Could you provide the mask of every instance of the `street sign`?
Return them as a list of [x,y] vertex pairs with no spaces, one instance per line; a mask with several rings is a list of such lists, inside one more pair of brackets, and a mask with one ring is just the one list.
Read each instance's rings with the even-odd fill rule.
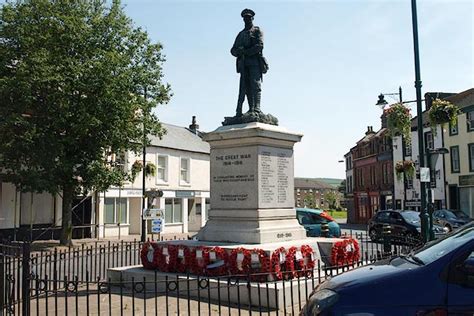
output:
[[420,169],[420,181],[423,182],[430,182],[430,169],[425,167],[421,168]]
[[164,218],[164,209],[150,208],[144,210],[143,218],[147,220]]
[[152,225],[151,228],[151,232],[154,233],[161,233],[163,224],[163,220],[161,218],[159,219],[155,219],[151,220]]

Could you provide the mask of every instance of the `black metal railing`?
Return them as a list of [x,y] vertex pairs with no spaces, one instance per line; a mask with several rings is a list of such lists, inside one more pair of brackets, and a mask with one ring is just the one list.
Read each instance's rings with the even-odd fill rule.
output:
[[317,260],[314,269],[306,271],[299,271],[299,277],[295,278],[294,272],[283,272],[283,280],[276,280],[273,272],[263,275],[264,282],[255,282],[254,279],[262,279],[262,275],[238,275],[214,277],[202,277],[186,274],[182,274],[171,277],[156,271],[147,271],[140,277],[131,277],[119,273],[120,277],[108,275],[108,269],[136,265],[140,265],[140,251],[143,244],[139,241],[111,243],[96,243],[63,249],[57,248],[51,251],[35,250],[35,244],[26,243],[12,243],[0,244],[0,315],[46,315],[53,314],[76,315],[83,314],[136,315],[201,315],[240,314],[244,309],[246,313],[281,315],[298,313],[315,287],[329,276],[333,276],[362,265],[366,265],[395,254],[407,253],[413,249],[413,243],[391,243],[389,238],[382,243],[373,243],[366,232],[347,235],[358,240],[361,256],[357,262],[345,263],[338,266],[331,266],[325,257]]

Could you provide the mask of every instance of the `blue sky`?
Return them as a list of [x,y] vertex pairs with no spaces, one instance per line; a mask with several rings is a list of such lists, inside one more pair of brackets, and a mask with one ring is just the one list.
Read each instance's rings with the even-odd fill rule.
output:
[[[413,43],[410,0],[375,1],[351,0],[317,1],[241,1],[129,0],[124,2],[126,13],[140,26],[147,30],[152,40],[162,42],[167,60],[164,65],[165,81],[171,84],[174,95],[170,103],[155,110],[163,122],[183,126],[190,125],[192,115],[196,115],[202,131],[211,131],[220,126],[224,116],[234,116],[237,98],[239,77],[235,70],[235,61],[229,52],[236,35],[244,26],[239,12],[245,8],[252,8],[256,13],[254,24],[260,26],[264,33],[264,54],[270,64],[270,70],[264,77],[262,92],[262,111],[277,116],[282,127],[304,134],[303,141],[295,146],[295,175],[302,177],[345,177],[344,164],[338,162],[343,156],[363,135],[369,125],[379,130],[381,110],[374,105],[378,94],[396,92],[402,87],[404,100],[415,100]],[[435,91],[458,92],[474,87],[473,51],[474,5],[472,0],[418,0],[418,16],[422,93]]]

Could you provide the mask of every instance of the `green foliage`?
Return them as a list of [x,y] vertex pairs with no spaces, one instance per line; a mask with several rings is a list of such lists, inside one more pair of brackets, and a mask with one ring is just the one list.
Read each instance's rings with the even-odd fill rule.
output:
[[396,174],[398,180],[402,180],[404,175],[410,179],[414,177],[416,170],[414,162],[411,160],[405,160],[403,161],[399,161],[395,164],[395,168]]
[[329,190],[324,194],[324,198],[327,202],[330,209],[335,209],[338,200],[338,196],[337,191]]
[[156,168],[155,164],[151,163],[147,163],[145,168],[145,172],[147,176],[155,176],[156,174]]
[[316,207],[316,202],[315,198],[313,194],[306,194],[304,197],[304,205],[306,208],[310,208],[315,209]]
[[387,127],[392,137],[399,135],[402,135],[404,139],[409,143],[411,139],[411,119],[410,110],[401,103],[398,103],[391,106],[385,110],[385,114],[387,118]]
[[148,140],[143,136],[151,134],[159,136],[163,134],[160,123],[151,110],[158,105],[169,101],[171,94],[169,85],[162,83],[162,64],[164,60],[161,43],[153,44],[145,31],[134,26],[131,19],[125,15],[119,1],[108,1],[92,0],[70,1],[31,0],[27,1],[9,1],[1,6],[0,19],[0,120],[0,164],[3,168],[1,177],[5,181],[12,182],[23,191],[59,193],[66,187],[73,187],[72,193],[91,190],[104,190],[110,186],[119,184],[128,178],[121,168],[107,161],[109,154],[130,151],[138,152]]
[[435,99],[432,103],[428,113],[431,129],[436,136],[436,125],[440,124],[442,126],[447,123],[449,123],[454,126],[457,122],[458,115],[461,114],[459,107],[451,103],[451,102],[439,99]]
[[137,175],[142,171],[143,167],[143,166],[142,162],[137,160],[132,164],[131,171],[131,181],[133,181],[135,180]]

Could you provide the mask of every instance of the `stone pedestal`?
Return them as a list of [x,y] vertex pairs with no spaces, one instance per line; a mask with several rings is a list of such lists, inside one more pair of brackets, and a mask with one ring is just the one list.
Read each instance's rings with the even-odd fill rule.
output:
[[207,224],[201,230],[198,235],[199,240],[254,244],[304,239],[306,235],[304,228],[297,221],[294,206],[294,174],[293,147],[295,143],[301,141],[302,135],[290,132],[283,128],[277,126],[254,122],[245,124],[223,126],[212,132],[204,135],[204,140],[210,143],[210,177],[211,207]]

